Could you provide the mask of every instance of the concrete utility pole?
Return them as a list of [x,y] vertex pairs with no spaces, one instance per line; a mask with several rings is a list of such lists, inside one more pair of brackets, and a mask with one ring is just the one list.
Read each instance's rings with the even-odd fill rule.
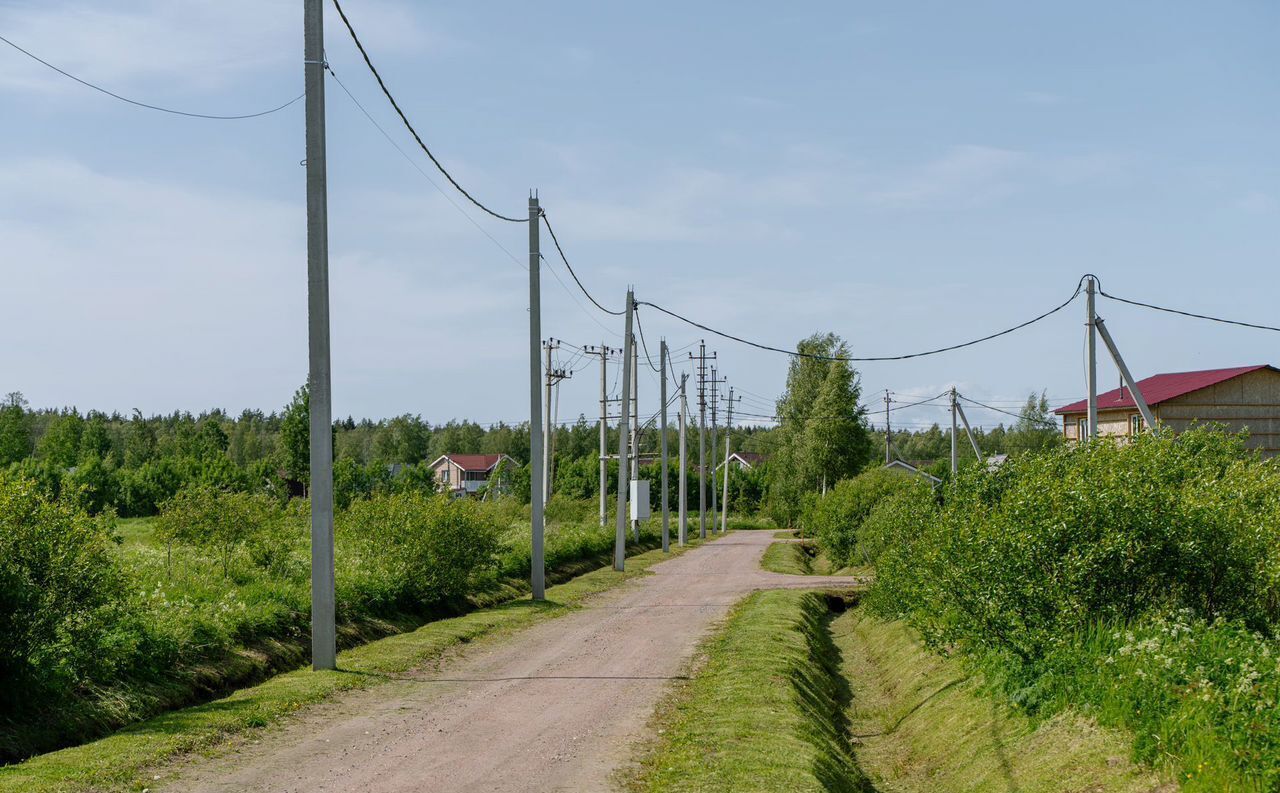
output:
[[729,497],[728,492],[730,471],[731,438],[733,411],[733,405],[735,400],[733,387],[730,387],[728,402],[725,435],[726,444],[725,449],[723,480],[723,496],[721,502],[721,534],[727,533],[727,517],[729,506]]
[[600,409],[599,432],[599,510],[600,526],[607,526],[607,504],[608,418],[607,365],[608,355],[616,351],[602,343],[599,348],[589,346],[582,348],[589,354],[599,353],[601,366],[600,373]]
[[660,365],[661,371],[660,378],[661,386],[660,390],[661,410],[661,472],[662,548],[664,553],[669,552],[669,476],[668,439],[667,358],[668,354],[666,342],[664,338],[660,342]]
[[544,518],[546,475],[542,418],[541,388],[543,377],[539,355],[541,338],[540,317],[540,244],[539,237],[541,209],[536,195],[530,195],[528,208],[529,244],[529,294],[530,402],[531,525],[532,541],[531,568],[531,587],[533,600],[545,600]]
[[885,465],[892,463],[891,448],[890,408],[891,399],[889,390],[886,388],[884,398],[886,423],[885,436]]
[[1091,439],[1096,437],[1098,424],[1097,393],[1096,323],[1095,300],[1096,282],[1092,276],[1086,276],[1087,337],[1086,341],[1087,355],[1086,377],[1087,381],[1087,437]]
[[698,394],[699,410],[699,456],[698,460],[699,488],[699,522],[700,538],[705,540],[707,535],[706,518],[707,507],[706,492],[706,441],[705,437],[706,415],[706,361],[715,359],[716,352],[707,357],[704,340],[699,342],[699,353],[696,357],[690,352],[690,359],[697,361]]
[[306,170],[309,372],[309,453],[311,536],[312,664],[315,671],[336,669],[336,608],[334,554],[330,341],[327,217],[327,182],[324,83],[323,0],[305,0],[304,11],[305,142]]
[[[631,371],[631,414],[633,418],[631,425],[631,439],[630,480],[634,482],[639,480],[639,459],[640,425],[638,407],[638,348],[633,339],[631,345],[632,355],[630,363]],[[640,522],[638,518],[631,520],[634,541],[639,543],[640,535],[639,526]]]
[[543,453],[544,491],[544,503],[551,499],[553,482],[556,423],[552,415],[552,387],[556,387],[555,402],[558,408],[558,384],[564,379],[571,377],[571,373],[562,368],[552,369],[552,353],[561,347],[560,341],[556,339],[548,339],[544,346],[545,352],[545,402],[544,407],[545,417]]
[[614,564],[614,570],[624,571],[625,561],[626,528],[629,488],[627,462],[629,453],[630,430],[629,423],[630,401],[627,397],[631,387],[631,366],[628,366],[634,344],[632,329],[634,305],[633,291],[629,288],[626,295],[626,306],[623,356],[622,360],[621,411],[619,430],[619,461]]
[[679,448],[678,511],[679,518],[678,533],[678,541],[680,546],[684,546],[687,541],[687,450],[686,436],[688,408],[686,394],[687,373],[682,373],[680,388],[679,435]]
[[953,387],[950,391],[951,423],[951,446],[950,469],[953,476],[957,473],[958,467],[958,418],[957,411],[958,405],[956,389]]
[[711,461],[711,508],[710,515],[713,532],[717,521],[718,503],[717,469],[714,458],[718,449],[717,432],[718,386],[719,382],[716,367],[711,367],[711,423],[710,427],[712,460]]

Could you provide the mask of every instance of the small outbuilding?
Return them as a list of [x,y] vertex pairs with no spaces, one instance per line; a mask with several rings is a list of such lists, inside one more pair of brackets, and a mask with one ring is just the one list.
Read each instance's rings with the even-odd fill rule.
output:
[[[1230,432],[1248,431],[1248,447],[1271,457],[1280,452],[1280,370],[1270,364],[1241,367],[1159,374],[1136,383],[1159,425],[1178,433],[1197,423],[1220,423]],[[1100,436],[1131,437],[1147,429],[1130,390],[1123,387],[1098,395],[1098,432]],[[1064,438],[1073,442],[1087,435],[1087,399],[1058,408],[1055,413],[1062,417]]]
[[[517,465],[513,459],[504,454],[445,454],[436,459],[430,465],[442,490],[449,492],[455,496],[471,495],[490,483],[491,479],[504,467],[508,472]],[[502,482],[495,482],[497,486],[502,487]]]

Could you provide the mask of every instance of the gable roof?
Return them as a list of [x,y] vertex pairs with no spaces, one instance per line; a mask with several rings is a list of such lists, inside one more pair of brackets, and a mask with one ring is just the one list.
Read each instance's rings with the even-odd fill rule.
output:
[[[1153,405],[1256,371],[1264,369],[1280,372],[1278,368],[1264,364],[1251,366],[1186,372],[1158,374],[1141,380],[1137,384],[1148,404]],[[1128,388],[1118,388],[1098,395],[1098,411],[1131,408],[1136,410],[1136,404]],[[1058,408],[1054,412],[1059,415],[1082,413],[1087,413],[1087,398]]]
[[899,469],[911,474],[919,476],[928,480],[935,485],[940,484],[943,480],[922,470],[911,464],[901,460],[896,459],[882,466],[884,469]]
[[508,456],[503,454],[444,454],[431,463],[431,467],[435,467],[441,460],[447,460],[457,467],[464,471],[472,472],[479,471],[489,471],[502,459]]
[[749,466],[754,466],[764,461],[765,457],[762,453],[739,451],[734,452],[730,455],[731,459],[736,458]]

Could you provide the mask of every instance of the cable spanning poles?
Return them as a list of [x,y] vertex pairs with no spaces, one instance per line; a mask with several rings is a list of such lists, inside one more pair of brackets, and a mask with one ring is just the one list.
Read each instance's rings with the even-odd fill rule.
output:
[[73,81],[100,93],[131,105],[146,109],[184,117],[208,120],[243,120],[257,118],[275,113],[293,105],[307,96],[305,91],[284,103],[268,109],[251,113],[226,115],[201,113],[184,111],[148,103],[126,97],[81,78],[43,59],[1,35],[0,41],[33,60]]
[[537,216],[533,215],[526,219],[504,215],[490,208],[476,198],[461,185],[434,155],[413,126],[395,98],[389,90],[341,6],[338,0],[331,0],[350,36],[384,95],[390,103],[418,145],[444,177],[466,198],[474,205],[494,218],[509,222],[537,224]]

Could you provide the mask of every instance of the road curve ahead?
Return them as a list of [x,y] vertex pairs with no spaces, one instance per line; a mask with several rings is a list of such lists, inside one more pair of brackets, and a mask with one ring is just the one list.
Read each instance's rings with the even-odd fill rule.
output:
[[231,754],[191,765],[164,789],[200,793],[260,791],[275,793],[398,793],[412,791],[608,791],[612,774],[630,759],[664,690],[686,667],[698,643],[738,600],[753,590],[769,588],[812,588],[859,583],[858,579],[779,575],[761,570],[758,563],[774,532],[740,531],[652,567],[653,572],[593,598],[581,609],[494,642],[482,642],[437,669],[424,669],[393,682],[345,696]]

